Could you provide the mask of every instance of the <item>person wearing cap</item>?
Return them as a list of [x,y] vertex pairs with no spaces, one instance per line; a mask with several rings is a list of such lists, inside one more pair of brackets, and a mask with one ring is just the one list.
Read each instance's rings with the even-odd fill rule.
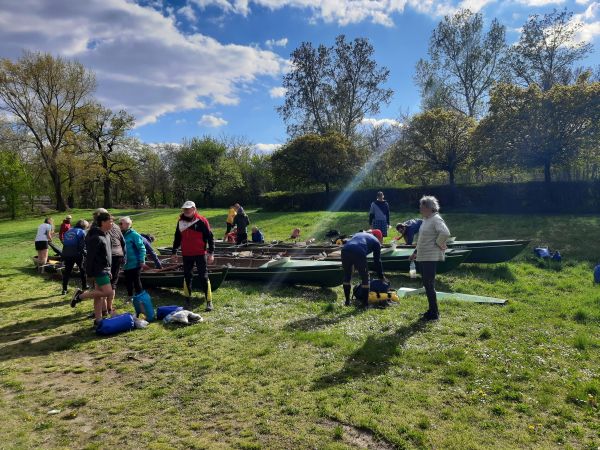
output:
[[423,219],[410,219],[406,221],[401,223],[396,224],[396,229],[400,235],[396,240],[404,239],[407,245],[412,245],[414,240],[415,235],[419,233],[420,228],[423,222]]
[[389,206],[388,202],[384,200],[384,194],[380,190],[377,194],[377,199],[371,203],[369,214],[369,224],[372,229],[377,229],[381,231],[383,237],[387,237],[387,231],[390,225],[390,213]]
[[357,270],[361,279],[361,298],[359,299],[362,307],[368,307],[369,279],[368,264],[367,257],[371,252],[373,255],[373,260],[377,274],[380,279],[385,279],[381,259],[381,245],[383,238],[381,231],[376,228],[367,232],[360,232],[353,235],[342,248],[341,253],[341,257],[344,274],[344,279],[343,286],[346,306],[350,306],[351,281],[353,269]]
[[111,245],[109,232],[113,224],[113,217],[107,212],[94,213],[94,226],[90,228],[85,239],[85,244],[87,252],[85,267],[87,275],[94,278],[95,282],[95,289],[83,291],[82,289],[78,289],[73,296],[70,304],[73,308],[80,302],[85,299],[90,298],[94,298],[94,327],[98,326],[102,320],[107,298],[112,294],[111,277]]
[[63,221],[60,227],[59,232],[59,238],[60,242],[64,244],[64,236],[67,231],[71,228],[71,223],[72,217],[71,215],[67,215],[65,219]]
[[420,211],[423,218],[423,222],[420,228],[416,247],[413,253],[410,257],[411,262],[416,260],[418,269],[421,274],[423,284],[428,299],[429,309],[420,317],[424,320],[439,320],[439,314],[435,286],[435,282],[437,263],[445,259],[446,242],[451,233],[439,213],[440,206],[438,200],[432,196],[425,196],[420,199]]
[[177,223],[174,237],[173,248],[173,254],[177,255],[177,249],[181,246],[185,282],[184,291],[187,295],[186,302],[186,308],[191,308],[191,302],[193,271],[195,265],[200,279],[201,286],[206,298],[206,311],[211,311],[213,308],[210,289],[207,264],[212,264],[214,260],[214,239],[208,220],[204,217],[198,214],[194,201],[186,201],[182,206],[182,212]]

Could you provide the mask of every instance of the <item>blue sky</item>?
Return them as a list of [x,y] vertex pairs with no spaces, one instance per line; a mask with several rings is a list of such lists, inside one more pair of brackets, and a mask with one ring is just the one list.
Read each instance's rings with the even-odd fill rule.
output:
[[136,116],[138,125],[133,133],[146,143],[181,142],[182,138],[205,135],[244,137],[265,152],[286,141],[285,126],[275,110],[282,102],[281,82],[290,53],[303,41],[331,45],[338,34],[345,34],[348,39],[367,37],[373,45],[377,62],[390,69],[389,87],[396,91],[392,101],[375,119],[396,119],[402,113],[419,111],[420,99],[412,78],[416,61],[426,55],[430,34],[443,15],[465,6],[483,13],[487,22],[495,17],[507,26],[508,42],[517,41],[520,28],[530,14],[542,14],[556,8],[568,8],[583,25],[580,39],[593,42],[597,50],[583,63],[594,66],[600,64],[600,1],[586,0],[465,0],[461,1],[441,0],[142,0],[136,2],[125,0],[2,0],[0,10],[0,57],[17,58],[23,49],[49,52],[77,59],[96,72],[98,84],[96,96],[104,104],[114,109],[125,108]]

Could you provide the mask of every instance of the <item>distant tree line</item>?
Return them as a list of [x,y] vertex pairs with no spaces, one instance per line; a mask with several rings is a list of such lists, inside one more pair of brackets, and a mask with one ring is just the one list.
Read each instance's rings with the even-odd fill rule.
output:
[[32,204],[36,196],[51,194],[57,209],[125,204],[146,206],[175,205],[189,197],[209,206],[238,200],[256,204],[262,194],[273,191],[307,192],[342,188],[352,179],[359,188],[465,183],[600,180],[600,69],[577,66],[592,50],[591,44],[576,41],[580,25],[567,10],[528,17],[518,42],[507,46],[504,25],[493,19],[486,31],[482,15],[464,9],[443,18],[432,33],[427,56],[416,64],[414,79],[422,98],[421,112],[386,121],[368,120],[390,102],[394,91],[388,87],[389,70],[376,63],[374,48],[365,37],[348,41],[340,34],[331,47],[304,42],[291,54],[291,70],[282,78],[286,96],[278,111],[287,128],[290,139],[271,155],[257,153],[247,139],[230,137],[190,137],[177,144],[147,145],[132,137],[135,118],[125,111],[111,111],[94,99],[95,75],[78,62],[39,53],[24,53],[20,60],[0,60],[0,107],[6,113],[0,117],[0,200],[12,216]]

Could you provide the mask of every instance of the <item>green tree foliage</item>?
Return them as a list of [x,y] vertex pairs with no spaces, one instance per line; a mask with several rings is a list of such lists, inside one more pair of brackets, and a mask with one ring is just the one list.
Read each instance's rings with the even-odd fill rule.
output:
[[476,126],[475,120],[458,112],[440,108],[435,108],[413,116],[406,127],[402,141],[396,150],[402,153],[399,158],[405,161],[405,164],[414,164],[427,171],[438,171],[447,172],[450,185],[455,184],[455,175],[457,170],[467,168],[474,158],[474,153],[471,138]]
[[324,135],[309,134],[295,138],[273,153],[271,159],[274,174],[282,185],[289,187],[295,187],[316,184],[323,184],[327,193],[333,184],[345,182],[351,178],[362,164],[364,157],[350,141],[340,133],[331,132]]
[[420,87],[424,108],[443,107],[460,112],[471,117],[476,117],[483,109],[484,101],[490,88],[501,76],[500,63],[506,47],[505,40],[505,27],[494,18],[486,34],[483,30],[483,17],[481,13],[474,14],[468,10],[460,10],[453,15],[445,16],[432,33],[428,52],[429,60],[419,60],[416,67],[415,83]]
[[204,205],[211,205],[212,198],[216,191],[228,191],[238,187],[242,184],[241,176],[238,168],[231,159],[226,158],[227,152],[226,144],[210,137],[187,139],[174,155],[172,174],[174,178],[174,187],[179,200],[193,198],[197,193],[202,193]]
[[30,140],[39,153],[53,183],[57,210],[66,211],[66,203],[63,196],[61,172],[58,161],[61,153],[68,144],[68,135],[72,132],[74,124],[84,105],[88,102],[88,98],[95,89],[95,76],[81,64],[47,54],[26,52],[20,59],[14,62],[8,59],[0,59],[0,108],[17,117],[21,124],[27,128],[30,133]]
[[597,153],[600,134],[600,82],[588,83],[587,76],[582,76],[575,85],[554,85],[546,92],[535,84],[526,89],[508,84],[501,84],[494,88],[491,95],[489,115],[478,125],[477,140],[487,156],[486,162],[500,165],[515,164],[530,168],[543,167],[545,181],[550,182],[552,177],[551,172],[552,167],[573,161],[584,152],[593,149]]
[[525,86],[538,85],[544,92],[550,89],[556,84],[567,84],[573,80],[574,64],[585,57],[592,51],[591,43],[578,42],[575,38],[582,24],[572,20],[572,12],[554,10],[553,12],[542,16],[536,15],[530,16],[523,28],[519,41],[511,47],[505,62],[515,81]]
[[291,55],[291,70],[283,78],[283,86],[286,90],[285,103],[277,109],[287,126],[289,136],[297,136],[309,133],[325,134],[330,131],[335,131],[347,137],[351,137],[357,126],[367,114],[378,114],[381,104],[388,104],[394,91],[383,87],[389,76],[389,70],[384,67],[379,67],[373,57],[375,50],[366,38],[358,38],[351,42],[347,42],[344,35],[339,35],[333,47],[320,46],[315,49],[310,42],[303,42]]
[[31,188],[31,177],[27,170],[26,166],[21,160],[18,153],[10,150],[0,149],[0,195],[4,200],[11,219],[15,219],[23,203],[23,199]]

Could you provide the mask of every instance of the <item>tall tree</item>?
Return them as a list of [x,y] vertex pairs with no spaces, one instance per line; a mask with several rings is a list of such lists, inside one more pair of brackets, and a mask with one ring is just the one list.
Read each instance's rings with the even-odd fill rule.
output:
[[531,15],[524,26],[518,43],[512,46],[505,61],[515,81],[525,86],[531,86],[535,84],[545,91],[549,90],[556,84],[566,84],[574,79],[573,73],[574,69],[573,65],[591,52],[593,48],[591,43],[579,42],[574,38],[582,26],[580,22],[572,21],[572,12],[554,10],[553,12],[542,16],[536,15]]
[[283,86],[286,90],[285,103],[277,109],[287,126],[288,133],[292,136],[297,136],[307,133],[325,134],[330,131],[335,131],[347,137],[352,136],[356,127],[366,115],[378,113],[381,105],[389,103],[394,91],[383,87],[389,76],[389,69],[379,66],[373,58],[374,48],[366,38],[357,38],[351,42],[347,42],[344,35],[339,35],[333,47],[320,46],[315,49],[310,42],[303,42],[291,55],[291,70],[284,76]]
[[127,132],[133,128],[135,122],[133,116],[122,110],[116,113],[98,103],[87,105],[84,109],[84,114],[81,115],[79,123],[91,142],[92,151],[98,156],[103,173],[103,208],[112,208],[111,188],[114,177],[132,169],[122,153],[118,152],[119,146],[123,145],[127,138]]
[[435,108],[416,115],[407,124],[404,135],[405,143],[400,148],[405,151],[402,159],[426,166],[429,170],[447,172],[450,185],[454,185],[456,170],[466,168],[473,158],[473,148],[471,144],[471,138],[476,126],[475,120],[458,112],[440,108]]
[[274,175],[284,185],[302,189],[312,184],[321,184],[325,187],[325,191],[329,192],[332,184],[344,182],[353,176],[362,163],[362,155],[351,142],[340,133],[330,132],[325,135],[309,134],[294,139],[273,153],[271,159]]
[[572,85],[555,84],[549,91],[544,91],[535,84],[528,88],[522,88],[508,84],[501,84],[492,90],[489,115],[478,124],[477,139],[481,148],[487,150],[488,161],[495,162],[499,165],[518,164],[528,168],[543,167],[545,181],[550,182],[552,178],[552,166],[572,161],[585,149],[597,148],[597,142],[600,137],[600,82],[589,83],[586,76],[581,76],[577,83]]
[[505,27],[494,18],[486,34],[483,30],[483,17],[481,13],[474,14],[469,10],[460,10],[454,14],[444,17],[432,34],[429,46],[429,61],[419,60],[416,67],[415,81],[420,88],[425,109],[432,107],[443,107],[455,110],[471,117],[476,117],[482,111],[485,99],[491,86],[501,77],[500,63],[506,47],[505,40]]
[[60,211],[66,210],[66,204],[63,196],[61,175],[58,162],[61,151],[68,145],[67,135],[71,130],[82,108],[95,88],[95,76],[81,64],[46,54],[25,52],[21,58],[15,62],[4,58],[0,62],[0,108],[15,116],[31,133],[31,141],[39,152],[53,182],[56,200],[56,208]]

